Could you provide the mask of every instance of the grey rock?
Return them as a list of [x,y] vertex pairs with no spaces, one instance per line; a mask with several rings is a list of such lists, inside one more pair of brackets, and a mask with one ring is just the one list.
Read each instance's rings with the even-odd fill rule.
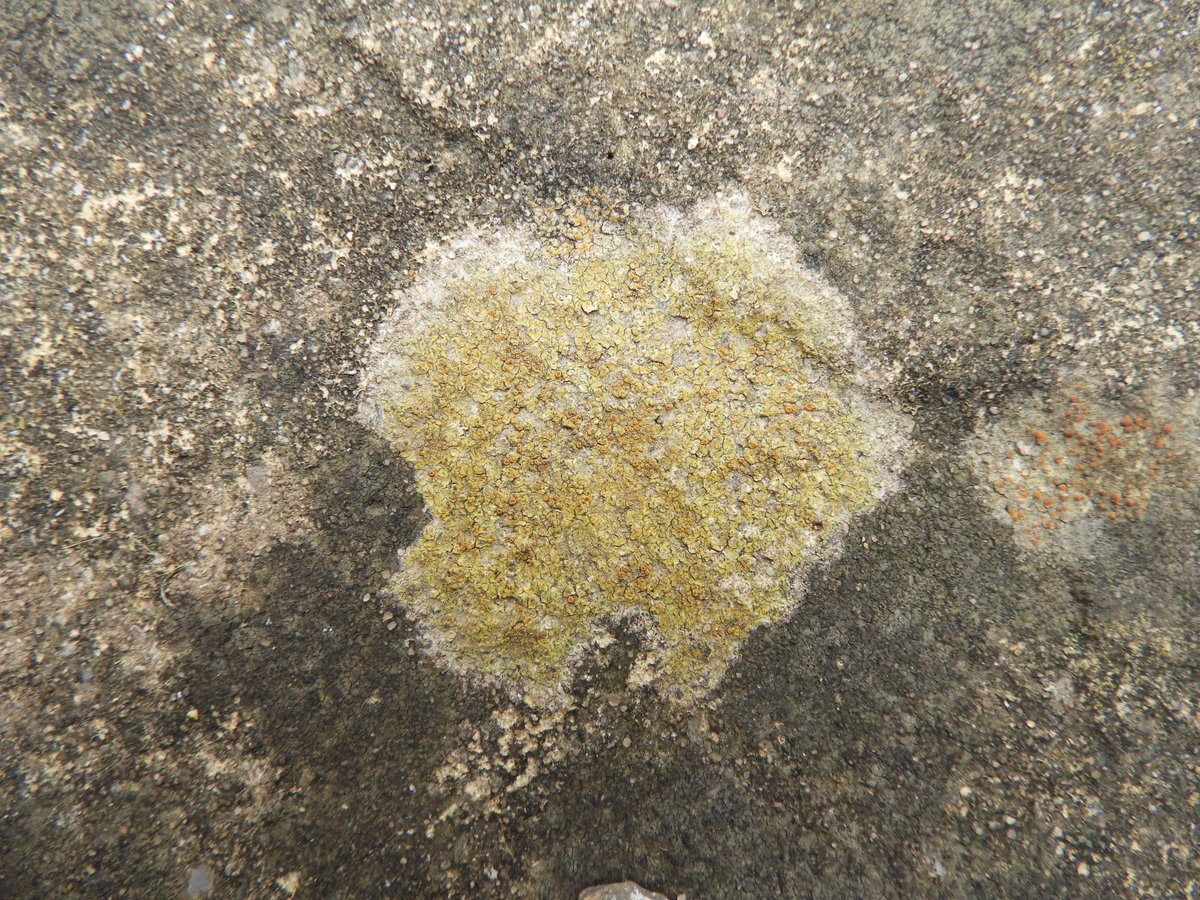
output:
[[212,891],[214,884],[213,870],[208,864],[201,864],[192,869],[189,875],[186,894],[190,897],[207,895]]

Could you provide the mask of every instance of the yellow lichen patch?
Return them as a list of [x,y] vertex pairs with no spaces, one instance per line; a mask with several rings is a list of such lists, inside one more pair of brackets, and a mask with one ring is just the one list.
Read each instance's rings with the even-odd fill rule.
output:
[[1038,408],[994,427],[977,442],[977,454],[986,471],[993,500],[1023,542],[1035,548],[1061,543],[1060,532],[1087,524],[1136,520],[1147,512],[1157,492],[1180,480],[1186,487],[1190,462],[1184,460],[1189,440],[1183,434],[1192,430],[1194,416],[1176,403],[1141,396],[1122,408],[1096,398],[1079,385],[1063,395],[1049,398]]
[[[611,233],[582,216],[564,223],[574,250],[561,241],[528,239],[514,233],[457,241],[412,290],[379,337],[368,368],[363,414],[410,461],[433,520],[406,555],[394,591],[421,620],[438,653],[461,669],[498,678],[535,696],[550,696],[603,621],[632,615],[656,636],[661,652],[660,678],[686,695],[710,686],[754,626],[781,618],[794,597],[788,579],[835,545],[851,517],[869,508],[895,486],[895,458],[907,430],[901,418],[870,397],[844,303],[796,262],[789,245],[741,204],[717,203],[684,217],[666,211]],[[597,204],[602,224],[612,224],[612,212]]]

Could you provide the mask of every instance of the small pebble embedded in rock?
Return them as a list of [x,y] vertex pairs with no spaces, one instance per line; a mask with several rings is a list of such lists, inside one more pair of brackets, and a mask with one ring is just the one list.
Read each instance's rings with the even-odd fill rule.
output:
[[665,895],[645,889],[636,883],[631,881],[621,882],[595,886],[587,888],[580,892],[578,900],[669,900]]
[[212,890],[214,885],[213,870],[206,864],[201,864],[192,869],[189,875],[186,894],[190,897],[203,896],[208,895]]

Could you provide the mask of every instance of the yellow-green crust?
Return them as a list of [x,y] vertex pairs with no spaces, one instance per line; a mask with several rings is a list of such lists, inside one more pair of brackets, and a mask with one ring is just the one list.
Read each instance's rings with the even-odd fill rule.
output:
[[789,579],[843,533],[850,517],[876,504],[888,486],[900,419],[865,394],[844,306],[808,272],[761,245],[779,240],[746,213],[718,205],[695,233],[678,217],[666,227],[630,223],[619,237],[590,233],[584,250],[513,240],[507,254],[496,237],[410,297],[377,346],[365,407],[368,416],[411,464],[433,520],[407,554],[394,590],[424,624],[437,649],[457,666],[541,695],[560,686],[575,651],[586,645],[602,619],[635,615],[656,637],[662,652],[657,678],[687,694],[712,683],[755,625],[780,619],[793,599]]

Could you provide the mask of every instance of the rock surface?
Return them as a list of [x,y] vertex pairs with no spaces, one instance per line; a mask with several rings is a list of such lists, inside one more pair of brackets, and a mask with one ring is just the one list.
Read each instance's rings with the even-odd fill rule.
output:
[[[628,877],[674,896],[1187,896],[1200,881],[1200,505],[1195,478],[1200,161],[1195,11],[1182,4],[969,2],[536,2],[35,0],[0,5],[0,575],[0,897],[184,896],[202,859],[215,896],[573,896],[586,886]],[[549,708],[455,675],[432,658],[394,583],[401,557],[430,523],[414,474],[393,447],[358,420],[363,362],[380,326],[428,261],[464,230],[525,229],[594,195],[635,212],[696,202],[743,191],[851,307],[866,358],[889,377],[889,404],[913,422],[902,488],[850,525],[840,554],[810,576],[789,618],[754,630],[715,688],[689,704],[669,703],[647,685],[645,635],[617,623],[577,662],[563,704]]]

